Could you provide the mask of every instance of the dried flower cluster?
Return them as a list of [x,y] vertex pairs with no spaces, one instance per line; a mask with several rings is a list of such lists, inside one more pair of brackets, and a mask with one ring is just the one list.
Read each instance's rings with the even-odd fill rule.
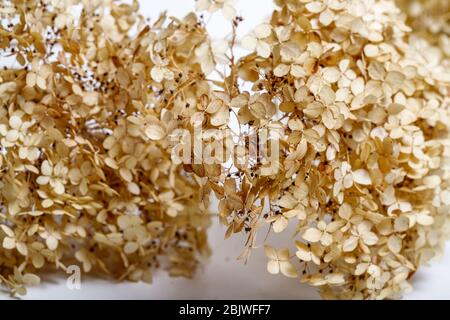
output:
[[[267,166],[263,159],[256,165],[240,166],[223,182],[217,180],[213,189],[220,198],[219,209],[222,222],[228,226],[227,237],[234,232],[248,231],[248,241],[241,257],[246,257],[255,245],[256,233],[262,220],[269,224],[274,233],[287,232],[289,223],[296,224],[292,244],[278,250],[266,244],[267,268],[271,274],[281,273],[319,287],[323,298],[356,298],[373,299],[394,298],[410,288],[408,281],[420,265],[428,261],[439,253],[448,234],[450,195],[449,139],[450,113],[449,98],[450,72],[439,49],[411,32],[392,0],[321,0],[279,0],[269,22],[257,26],[252,33],[242,39],[242,46],[254,52],[231,66],[229,85],[235,85],[234,90],[225,91],[241,125],[248,127],[241,140],[266,128],[283,128],[284,132],[279,141],[280,153],[279,166]],[[252,83],[251,91],[244,91],[236,84],[244,81]]]
[[[212,41],[201,19],[192,13],[182,19],[161,17],[150,25],[138,12],[136,0],[129,4],[114,0],[28,1],[10,0],[1,6],[0,53],[7,67],[0,71],[1,217],[0,279],[15,292],[24,293],[24,285],[39,283],[38,270],[49,266],[64,269],[73,262],[83,263],[84,271],[100,271],[123,279],[151,281],[151,270],[159,265],[159,257],[166,258],[171,275],[191,276],[201,256],[209,253],[205,234],[210,221],[208,211],[210,190],[219,198],[219,219],[227,228],[226,237],[242,231],[249,235],[241,258],[246,259],[256,246],[256,235],[265,224],[273,233],[290,232],[289,223],[295,228],[292,242],[280,249],[265,245],[269,273],[279,273],[319,287],[323,298],[396,298],[411,286],[408,281],[421,265],[440,253],[449,232],[450,199],[450,109],[447,16],[429,20],[434,25],[420,33],[412,14],[407,22],[393,0],[275,0],[277,7],[269,20],[238,41],[236,31],[242,20],[230,0],[197,0],[196,10],[210,14],[220,11],[231,23],[231,37]],[[253,158],[248,155],[263,145],[272,151]],[[238,43],[251,53],[239,59],[234,52]],[[182,150],[190,152],[183,164],[172,157]],[[440,35],[438,42],[426,33]]]
[[151,270],[160,266],[161,256],[171,275],[191,276],[201,256],[209,253],[205,232],[209,224],[209,216],[202,204],[207,194],[196,177],[171,161],[171,146],[167,137],[179,126],[187,128],[199,97],[210,90],[198,66],[190,62],[195,56],[194,49],[204,42],[206,34],[201,23],[193,13],[182,19],[168,19],[163,15],[151,25],[138,12],[137,1],[127,4],[115,1],[1,1],[0,45],[2,64],[0,75],[0,167],[1,226],[0,281],[15,293],[25,293],[24,285],[39,283],[38,271],[47,267],[65,270],[68,265],[81,263],[85,272],[101,272],[122,279],[151,281]]
[[438,46],[442,49],[446,59],[450,59],[450,1],[434,0],[396,0],[396,2],[404,13],[407,15],[407,23],[412,27],[413,32],[426,39],[430,43]]

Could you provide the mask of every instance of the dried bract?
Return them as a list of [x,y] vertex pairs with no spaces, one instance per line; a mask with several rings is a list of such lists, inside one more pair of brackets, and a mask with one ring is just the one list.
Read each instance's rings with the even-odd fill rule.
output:
[[152,270],[163,264],[173,276],[192,276],[201,256],[209,255],[205,232],[210,223],[207,208],[207,189],[193,173],[171,159],[173,145],[169,137],[178,128],[190,129],[190,118],[197,110],[201,96],[209,93],[210,87],[198,65],[193,63],[195,53],[207,37],[204,27],[193,13],[181,19],[162,17],[150,24],[139,14],[137,2],[103,1],[44,1],[3,1],[1,6],[0,51],[3,67],[0,73],[0,141],[1,145],[0,166],[1,227],[0,236],[1,281],[16,293],[24,293],[24,285],[39,283],[38,273],[44,268],[66,269],[73,264],[81,264],[84,272],[101,272],[120,279],[152,281]]
[[[278,9],[274,11],[269,21],[258,26],[241,41],[242,46],[252,52],[230,66],[230,74],[225,91],[243,131],[241,140],[250,139],[252,134],[276,127],[283,129],[277,140],[279,157],[268,160],[261,156],[256,162],[239,165],[223,181],[212,178],[218,199],[221,222],[228,226],[227,235],[238,232],[248,232],[248,238],[242,258],[247,258],[255,243],[257,229],[266,223],[277,234],[294,230],[294,241],[283,248],[273,248],[267,244],[268,270],[272,274],[281,273],[319,287],[323,298],[381,299],[398,297],[410,288],[409,280],[419,266],[439,254],[449,233],[450,174],[449,159],[450,81],[448,64],[443,62],[444,54],[424,37],[412,32],[392,0],[277,0]],[[243,91],[239,83],[250,83],[251,92]],[[253,145],[247,142],[245,146],[248,153]],[[268,137],[269,146],[275,142]]]

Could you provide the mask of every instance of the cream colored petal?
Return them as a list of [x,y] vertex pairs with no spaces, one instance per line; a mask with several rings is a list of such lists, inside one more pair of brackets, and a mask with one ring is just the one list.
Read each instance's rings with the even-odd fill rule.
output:
[[319,1],[314,1],[306,4],[305,6],[308,11],[312,13],[319,13],[325,9],[325,5],[323,2]]
[[36,77],[37,77],[36,73],[32,72],[29,72],[26,77],[26,82],[27,86],[32,87],[34,87],[36,83]]
[[137,243],[135,242],[127,242],[125,246],[124,247],[124,252],[127,254],[131,254],[137,251],[139,247]]
[[294,267],[291,262],[287,261],[280,261],[279,266],[280,264],[280,269],[281,273],[287,277],[292,278],[296,278],[298,274],[297,275],[297,271]]
[[308,248],[301,247],[297,247],[296,255],[299,259],[303,261],[308,262],[312,260],[312,256],[310,250],[309,252]]
[[41,171],[43,175],[50,176],[51,176],[53,171],[53,167],[49,161],[48,160],[44,160],[42,163],[41,167]]
[[39,176],[38,178],[37,176],[36,182],[40,185],[45,185],[49,183],[50,179],[50,177],[48,176]]
[[354,273],[356,276],[361,275],[366,272],[367,269],[369,265],[368,263],[359,263],[356,267],[355,273]]
[[267,37],[271,35],[271,26],[268,24],[260,24],[260,25],[256,27],[254,31],[256,36],[258,39],[262,39]]
[[154,140],[158,140],[162,139],[165,135],[165,131],[164,130],[161,126],[157,125],[149,125],[145,130],[146,135],[149,139]]
[[229,20],[233,20],[236,16],[236,10],[233,6],[226,4],[225,4],[222,9],[222,13],[225,18],[225,19]]
[[346,252],[350,252],[354,250],[357,247],[358,243],[358,238],[353,236],[350,237],[344,241],[343,246],[343,251]]
[[291,67],[285,64],[279,64],[279,65],[275,67],[274,71],[274,75],[278,77],[282,77],[288,74]]
[[9,124],[11,127],[12,128],[17,130],[20,129],[21,125],[22,125],[22,121],[20,117],[15,115],[14,115],[9,118]]
[[267,271],[272,274],[278,274],[280,270],[280,266],[278,262],[279,261],[271,260],[270,260],[267,265]]
[[276,251],[274,248],[268,245],[265,245],[264,247],[265,253],[268,258],[272,260],[276,260],[278,259]]
[[256,47],[257,41],[258,40],[254,37],[247,35],[249,36],[245,36],[241,41],[241,44],[243,48],[251,51],[254,51]]
[[263,41],[258,40],[256,44],[256,50],[257,54],[264,58],[268,58],[270,56],[271,52],[271,46],[267,43]]
[[37,74],[36,81],[37,86],[43,90],[46,90],[47,86],[46,79],[38,75]]
[[5,237],[3,240],[3,244],[2,244],[5,249],[14,249],[16,245],[16,242],[14,238],[9,237]]
[[378,238],[376,234],[372,232],[368,232],[361,235],[361,237],[363,241],[366,245],[373,245],[377,243],[378,242]]
[[303,235],[303,238],[308,241],[313,243],[316,242],[320,241],[321,237],[322,237],[322,233],[320,230],[313,228],[308,228]]
[[154,66],[151,70],[151,75],[152,79],[156,81],[157,82],[161,82],[164,78],[164,76],[165,72],[163,68],[156,66]]
[[51,185],[52,184],[53,189],[57,195],[58,193],[59,195],[64,194],[65,190],[64,184],[59,180],[50,180]]
[[371,185],[372,183],[371,177],[370,176],[367,170],[363,169],[359,169],[355,171],[354,170],[352,174],[353,178],[353,181],[359,184],[364,185]]
[[23,279],[24,284],[30,286],[36,286],[40,284],[40,279],[37,275],[29,273],[25,273],[27,274],[24,274]]
[[131,182],[127,184],[128,191],[133,194],[135,195],[139,195],[140,194],[140,190],[139,186],[135,183],[133,182]]
[[319,20],[322,25],[326,26],[330,25],[333,21],[334,19],[334,15],[333,11],[327,9],[320,13]]
[[58,241],[55,237],[50,235],[51,236],[48,236],[46,240],[46,244],[48,248],[49,249],[53,251],[54,249],[55,251],[58,246]]
[[275,233],[279,233],[283,231],[288,225],[288,219],[281,215],[275,221],[272,226]]
[[420,213],[416,215],[416,220],[418,224],[426,226],[432,225],[434,222],[434,218],[431,216],[427,214]]

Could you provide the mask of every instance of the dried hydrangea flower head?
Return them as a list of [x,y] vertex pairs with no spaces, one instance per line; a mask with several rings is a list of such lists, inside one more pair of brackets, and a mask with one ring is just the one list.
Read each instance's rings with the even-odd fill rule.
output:
[[[66,269],[69,264],[81,262],[85,271],[100,271],[121,278],[150,281],[152,268],[159,265],[158,257],[166,255],[171,275],[192,275],[200,256],[208,253],[206,238],[208,197],[211,188],[219,199],[219,221],[228,226],[226,236],[243,231],[249,235],[242,258],[247,258],[256,241],[256,233],[262,224],[275,233],[289,232],[288,224],[295,224],[294,242],[281,249],[265,245],[269,272],[295,278],[319,287],[324,298],[393,298],[409,288],[408,280],[419,266],[440,253],[449,228],[448,214],[450,202],[449,69],[435,43],[413,34],[392,0],[276,0],[277,7],[269,21],[261,24],[241,40],[241,45],[252,53],[238,60],[235,55],[236,30],[242,18],[236,15],[232,0],[198,0],[196,10],[214,13],[220,10],[232,27],[231,39],[211,40],[195,13],[180,19],[163,16],[150,25],[138,12],[137,2],[103,1],[5,1],[0,8],[1,56],[7,67],[0,71],[1,214],[1,281],[17,293],[24,293],[23,285],[39,283],[38,270],[47,267]],[[248,156],[263,143],[271,152]],[[181,151],[189,151],[188,159],[173,158]],[[234,151],[231,162],[222,163],[230,151]],[[220,79],[207,77],[214,72]]]
[[195,50],[205,41],[206,33],[201,23],[193,13],[182,19],[168,18],[164,15],[151,24],[139,14],[137,1],[126,3],[118,1],[15,1],[1,2],[0,51],[3,66],[0,72],[0,167],[1,226],[0,237],[1,282],[11,288],[14,293],[25,293],[24,285],[39,283],[38,272],[44,268],[66,269],[69,265],[82,263],[85,272],[100,272],[123,279],[151,281],[151,270],[160,266],[160,257],[164,257],[171,276],[191,276],[201,256],[209,253],[205,235],[209,220],[206,206],[208,193],[198,178],[171,160],[172,145],[168,138],[178,127],[190,129],[190,116],[195,113],[200,97],[209,93],[209,86],[197,64],[190,63],[195,57]]
[[395,0],[398,5],[407,16],[407,23],[413,28],[413,32],[418,34],[422,37],[425,37],[431,44],[440,46],[448,59],[450,56],[450,19],[449,15],[450,9],[450,4],[448,1],[434,0],[415,0],[411,1],[403,0]]
[[[273,12],[269,22],[261,24],[242,40],[242,46],[254,52],[230,65],[230,75],[226,79],[223,103],[228,104],[237,117],[243,140],[265,129],[281,128],[284,133],[278,136],[279,158],[268,167],[261,158],[258,163],[242,166],[235,163],[235,171],[223,180],[211,178],[213,189],[218,197],[221,222],[228,226],[227,236],[237,232],[248,232],[248,240],[242,256],[246,258],[255,244],[256,232],[264,220],[274,233],[289,232],[288,225],[295,224],[294,242],[276,250],[267,243],[265,250],[269,260],[267,268],[270,273],[280,273],[318,287],[324,298],[360,298],[371,299],[394,298],[410,288],[409,280],[418,267],[440,253],[449,231],[450,179],[449,160],[449,69],[439,63],[431,63],[422,53],[423,48],[432,48],[426,39],[421,39],[424,47],[410,45],[411,28],[407,26],[394,2],[389,0],[277,0],[278,9]],[[251,83],[251,90],[245,91],[237,83]],[[244,146],[249,151],[251,143]]]

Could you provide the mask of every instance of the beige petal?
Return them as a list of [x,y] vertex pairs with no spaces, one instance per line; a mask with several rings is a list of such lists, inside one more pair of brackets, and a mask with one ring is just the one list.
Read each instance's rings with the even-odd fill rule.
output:
[[296,255],[299,259],[303,261],[308,262],[312,260],[312,256],[310,251],[308,247],[304,244],[299,242],[296,242],[297,252],[296,250]]
[[261,24],[257,26],[254,31],[256,36],[258,39],[262,39],[267,37],[271,35],[271,26],[268,24]]
[[243,48],[251,51],[255,50],[257,42],[257,39],[251,36],[246,36],[241,40],[241,44]]
[[376,234],[372,232],[369,232],[362,234],[361,237],[363,241],[366,245],[374,245],[378,242],[378,238]]
[[268,245],[265,245],[264,247],[265,253],[268,258],[272,260],[277,260],[278,258],[276,251],[274,248]]
[[433,224],[434,222],[434,218],[431,216],[427,214],[420,213],[416,215],[417,223],[421,225],[428,226]]
[[303,238],[308,241],[313,243],[316,242],[320,241],[321,237],[322,237],[322,233],[320,230],[313,228],[308,228],[303,235]]
[[337,82],[341,76],[341,74],[338,68],[334,67],[328,67],[323,70],[323,76],[324,80],[331,84]]
[[324,10],[325,9],[325,5],[323,2],[319,1],[314,1],[306,4],[305,6],[308,11],[312,13],[318,13]]
[[289,260],[290,258],[290,254],[288,249],[286,248],[282,248],[278,250],[277,249],[277,254],[278,260]]
[[46,240],[46,244],[48,248],[49,249],[53,251],[54,249],[55,251],[58,246],[58,240],[53,236],[49,236]]
[[330,25],[333,21],[334,19],[334,15],[333,11],[327,9],[320,13],[319,20],[322,25],[326,26]]
[[367,170],[363,169],[359,169],[355,171],[354,170],[352,174],[353,178],[353,181],[359,184],[364,185],[371,185],[372,183],[371,177],[370,176]]
[[14,232],[11,228],[6,225],[2,225],[0,226],[1,228],[5,233],[8,237],[14,238],[15,236]]
[[332,285],[336,285],[344,283],[345,281],[343,274],[334,273],[332,274],[328,274],[326,277],[327,282]]
[[349,220],[352,214],[352,207],[347,203],[343,203],[340,207],[338,213],[341,218],[347,220]]
[[26,77],[26,82],[27,86],[32,87],[34,87],[36,83],[36,77],[37,77],[36,73],[32,72],[29,72]]
[[229,20],[233,20],[236,16],[236,10],[233,6],[226,4],[225,4],[222,9],[222,13],[225,18],[225,19]]
[[40,268],[44,265],[45,261],[43,256],[39,254],[34,254],[32,257],[32,263],[35,268]]
[[40,279],[37,275],[30,273],[26,273],[25,275],[24,273],[23,280],[24,284],[30,286],[35,286],[40,284]]
[[301,78],[305,76],[306,76],[306,72],[305,72],[304,68],[299,65],[295,64],[294,64],[292,65],[291,66],[290,73],[293,77],[297,78]]
[[28,254],[28,249],[27,245],[23,242],[18,242],[16,243],[16,247],[18,251],[18,252],[24,256],[27,256]]
[[119,171],[121,176],[125,181],[130,182],[134,179],[133,178],[131,171],[125,168],[120,168],[120,170]]
[[285,64],[279,64],[274,70],[274,75],[278,77],[282,77],[288,74],[290,70],[290,66],[289,66]]
[[279,261],[271,260],[270,260],[267,265],[267,271],[272,274],[278,274],[280,270],[280,266],[278,262]]
[[354,95],[355,96],[356,96],[363,92],[364,90],[365,85],[364,80],[362,77],[357,77],[351,84],[351,90]]
[[226,124],[230,121],[229,120],[230,115],[228,107],[224,106],[220,109],[220,110],[212,115],[211,116],[211,125],[216,126],[221,126]]
[[368,57],[375,57],[379,55],[379,51],[378,46],[371,44],[367,44],[364,48],[364,54]]
[[124,252],[127,254],[131,254],[137,251],[139,247],[137,243],[135,242],[127,242],[124,247]]
[[369,266],[369,264],[367,263],[359,263],[356,267],[355,273],[353,273],[357,276],[361,275],[366,272],[366,271]]
[[114,169],[118,169],[119,168],[116,161],[114,159],[107,157],[105,160],[105,164],[109,167]]
[[292,278],[296,278],[298,274],[297,275],[297,271],[294,267],[291,262],[287,261],[280,261],[279,264],[281,273],[287,277]]
[[400,252],[402,248],[402,240],[399,236],[395,235],[393,235],[389,237],[387,245],[388,245],[389,251],[390,249],[393,253],[397,253],[396,254]]
[[321,244],[325,246],[330,246],[333,242],[333,238],[330,233],[325,232],[325,234],[324,232],[320,240]]
[[14,238],[9,237],[5,237],[3,240],[3,247],[6,249],[11,249],[15,248],[16,244],[16,242]]
[[[64,194],[65,190],[65,188],[62,182],[59,180],[50,180],[51,183],[54,191],[55,191],[55,193],[59,195]],[[51,182],[53,181],[53,183]]]
[[44,160],[42,163],[41,167],[41,171],[43,175],[50,176],[51,176],[53,171],[53,167],[49,161],[48,160]]
[[151,70],[151,75],[152,79],[156,81],[157,82],[161,82],[164,78],[165,72],[163,68],[156,66],[154,66]]
[[343,251],[346,252],[350,252],[354,250],[357,247],[358,243],[358,238],[353,236],[351,236],[351,237],[345,240],[343,244]]
[[280,215],[275,221],[272,226],[274,231],[274,232],[278,233],[283,231],[288,225],[288,219],[282,215]]
[[22,122],[21,117],[13,115],[15,116],[11,116],[9,120],[9,125],[12,127],[10,128],[16,129],[16,130],[20,128],[22,124]]
[[19,132],[16,130],[13,129],[8,131],[6,137],[5,137],[7,141],[12,142],[16,142],[19,138]]
[[158,125],[149,125],[145,130],[146,135],[149,139],[154,140],[158,140],[162,139],[165,135],[165,132],[163,128]]
[[46,176],[39,176],[38,178],[37,176],[36,182],[41,185],[45,185],[49,183],[50,179],[50,177]]
[[258,40],[256,46],[256,51],[258,55],[264,58],[268,58],[270,56],[271,52],[271,46],[267,43],[263,41]]
[[139,186],[135,183],[133,182],[131,182],[127,184],[128,191],[133,194],[135,195],[139,195],[140,194],[140,190]]
[[36,75],[36,82],[37,86],[43,90],[46,90],[47,86],[46,79],[38,75],[37,77]]

